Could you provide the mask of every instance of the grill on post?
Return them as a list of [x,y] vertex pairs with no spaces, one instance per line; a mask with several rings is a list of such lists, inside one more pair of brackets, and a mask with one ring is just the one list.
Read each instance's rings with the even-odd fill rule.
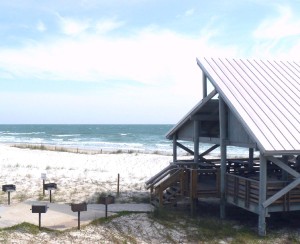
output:
[[85,202],[81,203],[76,203],[78,204],[72,203],[71,206],[71,210],[74,212],[78,212],[78,230],[80,230],[80,212],[83,211],[87,211],[87,203]]
[[51,191],[57,189],[57,184],[55,183],[47,183],[43,185],[44,189],[44,190],[48,190],[50,193],[50,202],[51,204],[52,200],[51,196],[52,198]]
[[34,204],[31,209],[32,211],[32,213],[38,213],[39,215],[39,229],[41,229],[41,215],[42,213],[46,213],[48,208],[47,204],[43,204],[39,205]]
[[8,194],[8,205],[10,205],[10,193],[14,191],[16,191],[16,186],[12,184],[8,184],[6,185],[2,185],[2,191],[9,193]]

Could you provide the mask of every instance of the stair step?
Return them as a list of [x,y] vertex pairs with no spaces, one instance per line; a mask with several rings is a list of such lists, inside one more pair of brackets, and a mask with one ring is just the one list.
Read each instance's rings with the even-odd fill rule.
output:
[[154,206],[154,207],[158,207],[159,205],[159,200],[156,198],[154,198],[154,199],[150,201],[150,204]]

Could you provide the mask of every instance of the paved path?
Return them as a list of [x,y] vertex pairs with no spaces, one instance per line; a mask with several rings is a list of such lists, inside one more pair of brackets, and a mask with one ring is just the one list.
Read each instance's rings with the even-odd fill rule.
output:
[[[78,212],[71,212],[71,207],[67,204],[59,204],[46,202],[28,201],[24,201],[26,202],[16,204],[6,205],[0,205],[0,228],[10,227],[20,223],[25,222],[31,223],[38,226],[39,224],[39,213],[32,213],[31,208],[32,204],[47,204],[48,208],[47,212],[41,214],[41,226],[51,229],[59,230],[63,230],[73,228],[77,228],[78,224]],[[105,205],[101,204],[87,204],[87,210],[80,213],[81,226],[87,225],[92,221],[96,219],[105,217]],[[152,211],[153,207],[149,204],[109,204],[108,207],[108,216],[121,211],[148,212]]]

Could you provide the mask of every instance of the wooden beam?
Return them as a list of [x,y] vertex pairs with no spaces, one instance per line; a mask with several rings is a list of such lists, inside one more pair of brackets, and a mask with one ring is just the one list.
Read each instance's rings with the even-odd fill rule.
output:
[[190,116],[190,120],[206,121],[218,121],[219,117],[218,114],[198,114]]
[[192,166],[193,170],[191,170],[191,180],[190,187],[191,195],[190,193],[191,207],[191,215],[194,216],[196,203],[195,192],[197,192],[197,175],[196,164],[198,163],[199,159],[199,144],[200,126],[200,122],[196,120],[194,122],[194,161],[195,165]]
[[254,158],[254,149],[253,148],[249,148],[249,161],[248,159],[249,165],[249,169],[252,169],[253,168]]
[[266,159],[271,161],[279,167],[287,172],[293,176],[297,178],[300,177],[300,174],[296,171],[283,162],[278,158],[272,157],[266,157],[268,158]]
[[220,146],[219,144],[216,144],[214,145],[208,149],[204,152],[199,155],[201,157],[205,156],[206,155],[212,151]]
[[177,160],[177,136],[176,132],[173,136],[173,162],[176,162]]
[[177,146],[184,150],[192,155],[194,155],[194,152],[190,149],[186,147],[177,141],[176,144]]
[[223,97],[219,96],[219,105],[220,133],[220,137],[221,157],[221,168],[220,174],[221,172],[220,179],[220,208],[220,218],[223,219],[226,217],[225,209],[226,205],[226,195],[225,197],[226,189],[225,181],[226,179],[226,170],[227,150],[227,146],[226,142],[227,134],[227,124],[226,107],[225,103],[222,98]]
[[194,123],[194,162],[197,163],[198,163],[199,159],[199,136],[200,132],[199,134],[200,128],[199,129],[200,124],[199,121],[195,120]]
[[202,87],[203,93],[203,97],[204,99],[207,95],[207,77],[203,71],[202,72],[202,85],[203,83]]
[[262,154],[260,157],[260,163],[259,182],[259,202],[258,206],[259,210],[258,227],[258,234],[261,236],[265,236],[266,234],[266,219],[265,221],[266,215],[266,206],[263,205],[266,199],[267,187],[267,159]]
[[298,186],[300,183],[300,177],[299,177],[285,187],[269,198],[265,201],[264,200],[263,205],[265,208],[272,204],[275,201],[290,191],[294,188]]

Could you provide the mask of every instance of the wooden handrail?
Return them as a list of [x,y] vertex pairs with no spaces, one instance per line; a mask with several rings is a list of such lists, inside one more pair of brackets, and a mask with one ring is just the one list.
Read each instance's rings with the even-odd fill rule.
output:
[[152,187],[154,187],[154,185],[158,182],[159,182],[166,177],[171,174],[174,174],[172,173],[178,169],[176,168],[171,168],[170,170],[165,172],[157,177],[157,178],[153,180],[151,184],[145,186],[146,189],[148,189]]
[[173,181],[180,180],[181,173],[183,172],[183,169],[178,169],[177,171],[167,178],[167,179],[157,186],[157,189],[158,187],[160,192],[161,190],[161,192],[168,188],[170,186],[175,182]]
[[152,181],[155,181],[158,177],[167,172],[173,168],[176,168],[177,166],[173,164],[171,164],[169,165],[158,173],[152,177],[147,181],[146,180],[145,184],[148,185],[152,183],[154,182]]

